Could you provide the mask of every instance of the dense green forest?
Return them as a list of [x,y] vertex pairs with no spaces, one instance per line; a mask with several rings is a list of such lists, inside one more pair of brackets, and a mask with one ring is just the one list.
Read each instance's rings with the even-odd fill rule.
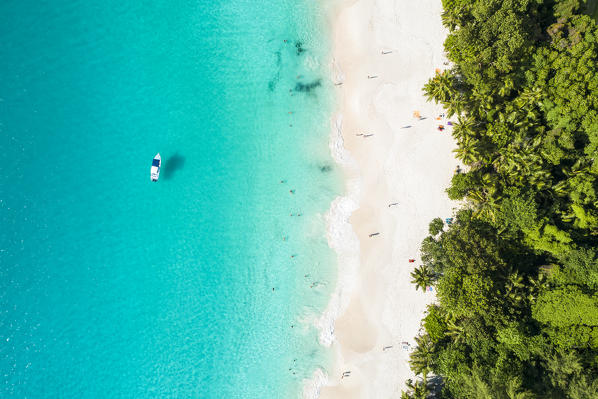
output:
[[444,46],[452,68],[433,77],[423,89],[429,100],[442,104],[455,123],[452,133],[458,144],[457,157],[465,167],[453,177],[448,197],[464,202],[450,226],[436,218],[430,225],[430,234],[422,243],[422,264],[412,274],[415,287],[435,286],[438,304],[428,307],[417,348],[411,353],[411,366],[418,378],[408,382],[402,398],[496,398],[500,399],[561,398],[585,399],[598,398],[598,167],[598,28],[592,16],[597,7],[582,0],[443,0],[442,21],[450,31]]

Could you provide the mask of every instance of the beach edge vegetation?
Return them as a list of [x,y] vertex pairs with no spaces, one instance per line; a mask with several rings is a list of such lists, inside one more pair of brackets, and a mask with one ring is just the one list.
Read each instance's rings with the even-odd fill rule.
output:
[[442,22],[450,30],[444,46],[452,68],[437,74],[423,87],[428,100],[440,103],[455,122],[452,133],[458,145],[456,156],[466,167],[454,176],[447,192],[452,200],[464,200],[465,205],[457,211],[453,222],[439,229],[437,220],[430,227],[431,234],[422,242],[420,274],[414,275],[414,284],[431,283],[437,293],[437,303],[429,306],[409,364],[418,377],[407,382],[402,398],[503,398],[508,399],[555,398],[589,399],[598,397],[598,164],[595,159],[598,152],[598,28],[594,19],[595,4],[580,0],[443,0]]

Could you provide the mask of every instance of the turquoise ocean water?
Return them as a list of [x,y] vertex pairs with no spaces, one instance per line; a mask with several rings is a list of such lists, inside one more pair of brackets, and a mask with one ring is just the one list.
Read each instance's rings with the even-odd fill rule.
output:
[[[328,74],[328,40],[323,12],[308,0],[158,0],[154,1],[76,0],[6,0],[0,3],[0,244],[0,398],[283,398],[299,396],[303,380],[329,361],[329,355],[318,346],[313,320],[323,311],[335,281],[334,255],[326,244],[324,215],[342,183],[328,151],[329,117],[333,101]],[[152,157],[160,151],[164,163],[159,183],[151,183],[148,175]]]

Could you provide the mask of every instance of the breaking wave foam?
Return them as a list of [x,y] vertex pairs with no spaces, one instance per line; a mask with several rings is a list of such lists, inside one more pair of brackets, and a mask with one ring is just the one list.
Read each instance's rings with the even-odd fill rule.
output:
[[[337,253],[338,276],[337,283],[325,310],[316,323],[319,333],[319,343],[326,347],[330,347],[334,340],[334,324],[339,315],[346,309],[349,304],[351,293],[356,285],[360,254],[359,241],[349,221],[351,214],[359,207],[360,185],[356,162],[345,148],[342,133],[342,115],[338,114],[333,122],[329,144],[332,157],[345,171],[347,177],[346,184],[346,194],[335,198],[326,214],[327,234],[328,245]],[[303,399],[314,399],[319,397],[320,389],[328,382],[328,374],[319,367],[310,379],[304,380]]]

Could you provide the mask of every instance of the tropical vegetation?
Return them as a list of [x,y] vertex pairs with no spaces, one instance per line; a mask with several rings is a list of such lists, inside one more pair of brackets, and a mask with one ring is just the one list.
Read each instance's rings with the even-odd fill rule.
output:
[[503,399],[560,398],[587,399],[598,398],[598,162],[598,26],[589,13],[594,13],[597,5],[580,0],[443,0],[442,22],[450,30],[444,46],[452,68],[435,75],[423,88],[428,99],[441,104],[455,123],[452,133],[458,145],[456,156],[464,166],[463,171],[454,175],[448,197],[465,202],[449,226],[436,219],[430,224],[430,235],[422,242],[422,265],[411,274],[416,288],[435,287],[437,303],[429,307],[410,364],[418,379],[409,381],[402,398],[492,398]]

